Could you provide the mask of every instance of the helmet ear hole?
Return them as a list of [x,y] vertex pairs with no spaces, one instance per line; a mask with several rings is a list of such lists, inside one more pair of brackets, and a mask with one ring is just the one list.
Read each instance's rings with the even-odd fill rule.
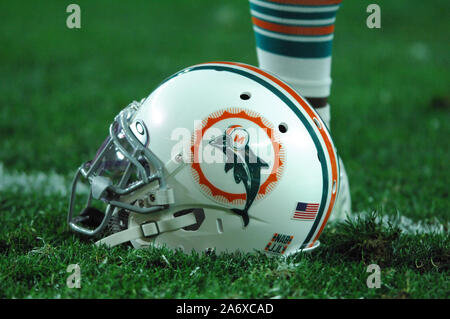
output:
[[251,93],[247,92],[243,92],[240,96],[241,99],[244,100],[249,100],[251,97]]
[[284,123],[280,123],[278,127],[279,131],[282,133],[286,133],[288,130],[288,126],[287,124],[283,122]]
[[181,229],[188,231],[196,231],[199,229],[205,218],[204,210],[202,209],[189,209],[185,210],[182,210],[175,213],[174,212],[174,217],[178,217],[191,213],[193,213],[196,219],[197,223],[183,228]]

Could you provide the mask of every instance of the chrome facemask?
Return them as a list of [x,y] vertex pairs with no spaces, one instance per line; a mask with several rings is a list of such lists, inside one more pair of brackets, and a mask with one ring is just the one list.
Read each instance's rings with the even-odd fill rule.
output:
[[[158,191],[164,191],[167,187],[162,163],[147,146],[149,142],[149,136],[144,122],[134,119],[136,112],[142,103],[133,102],[116,116],[109,129],[109,135],[100,148],[92,161],[85,162],[77,171],[73,180],[68,215],[68,222],[71,229],[76,232],[89,236],[95,236],[104,230],[115,211],[125,210],[142,214],[147,214],[167,208],[169,204],[149,205],[142,207],[128,203],[120,198],[131,195],[145,186],[155,181],[159,183]],[[80,216],[73,217],[73,211],[77,187],[80,178],[86,179],[90,186],[87,202]],[[97,210],[91,206],[93,199],[101,201],[107,205],[105,215],[99,216],[93,230],[80,224],[89,217],[84,214],[90,210]]]

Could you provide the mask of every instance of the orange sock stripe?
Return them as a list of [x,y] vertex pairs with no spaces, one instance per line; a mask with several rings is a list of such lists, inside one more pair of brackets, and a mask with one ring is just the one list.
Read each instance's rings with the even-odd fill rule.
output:
[[334,33],[334,25],[324,26],[315,26],[309,27],[293,26],[283,25],[269,22],[261,20],[255,17],[252,17],[253,24],[263,29],[279,33],[298,35],[326,35]]

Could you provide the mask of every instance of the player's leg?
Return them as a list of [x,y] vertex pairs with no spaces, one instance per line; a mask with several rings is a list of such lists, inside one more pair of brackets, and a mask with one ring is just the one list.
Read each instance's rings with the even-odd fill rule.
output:
[[[277,75],[296,89],[300,94],[306,98],[319,114],[330,129],[330,107],[328,103],[328,97],[330,93],[331,77],[332,47],[336,15],[342,0],[249,0],[257,48],[257,54],[260,67]],[[350,196],[347,176],[342,161],[340,160],[341,175],[340,192],[333,218],[343,218],[346,212],[350,212]]]
[[327,99],[330,93],[331,79],[330,75],[331,69],[331,56],[335,19],[341,0],[250,0],[250,7],[257,48],[259,66],[279,76],[294,87],[303,96],[309,101],[329,127],[329,107]]

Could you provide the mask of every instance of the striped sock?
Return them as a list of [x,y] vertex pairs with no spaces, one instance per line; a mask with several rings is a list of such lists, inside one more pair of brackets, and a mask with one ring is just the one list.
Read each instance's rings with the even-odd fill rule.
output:
[[257,47],[259,66],[279,76],[291,85],[314,106],[329,127],[329,106],[326,100],[330,93],[331,79],[331,59],[334,24],[337,11],[342,0],[249,0]]

